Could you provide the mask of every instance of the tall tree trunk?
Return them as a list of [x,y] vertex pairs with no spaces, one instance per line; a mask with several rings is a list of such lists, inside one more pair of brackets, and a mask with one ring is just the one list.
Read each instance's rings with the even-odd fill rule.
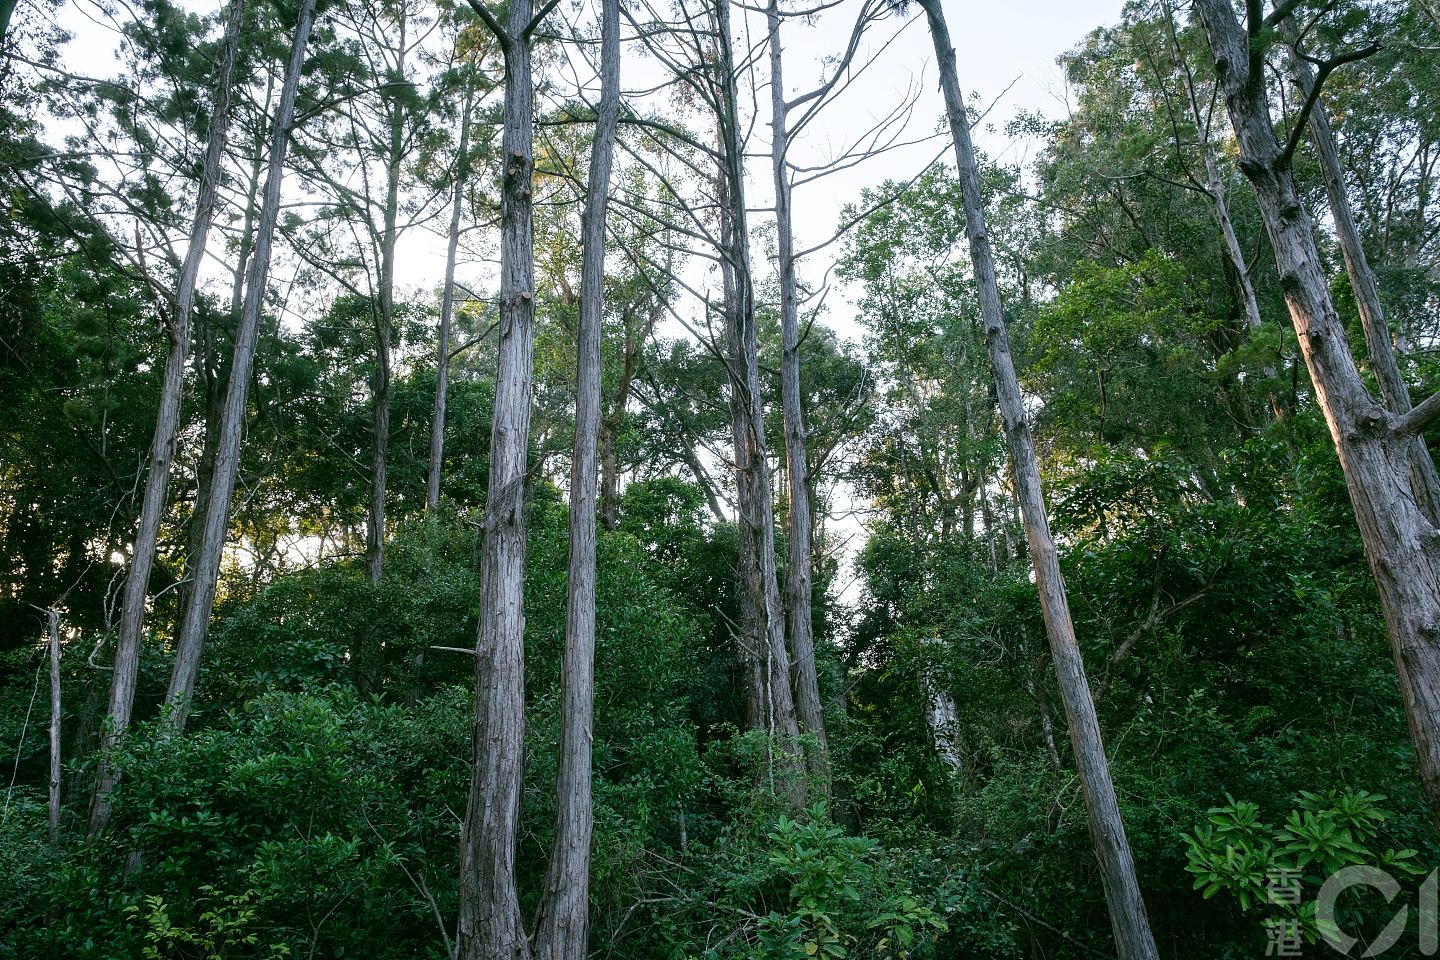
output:
[[[187,526],[185,585],[180,592],[180,609],[184,608],[194,577],[194,567],[203,539],[224,395],[228,385],[228,365],[215,355],[214,322],[202,313],[197,331],[198,335],[193,361],[202,390],[205,407],[201,451],[196,461],[196,476],[193,508]],[[238,329],[244,301],[245,278],[254,248],[256,218],[258,213],[256,200],[261,190],[264,170],[265,141],[261,137],[253,143],[253,155],[247,181],[241,193],[245,197],[243,220],[232,270],[232,284],[228,316],[232,325]],[[263,108],[267,116],[274,97],[274,71],[268,71]]]
[[101,832],[107,826],[111,810],[109,797],[117,778],[108,758],[117,738],[128,728],[132,715],[140,657],[141,638],[160,526],[163,518],[174,453],[191,338],[191,318],[198,277],[214,215],[230,113],[233,79],[245,0],[230,0],[214,97],[187,252],[179,275],[157,416],[146,471],[146,478],[130,569],[125,588],[106,724],[97,759],[97,779],[89,826],[91,834]]
[[48,809],[48,838],[51,846],[58,846],[61,799],[61,723],[62,719],[61,700],[61,649],[58,611],[50,607],[46,612],[50,681],[49,760]]
[[957,78],[954,53],[939,0],[919,0],[929,19],[955,151],[968,237],[1000,412],[1051,652],[1066,713],[1093,844],[1101,872],[1118,956],[1123,960],[1154,960],[1158,958],[1110,773],[1092,697],[1073,626],[1056,547],[1049,527],[1043,492],[1018,380],[1013,366],[965,107]]
[[229,522],[231,500],[238,474],[248,394],[275,233],[289,137],[305,53],[313,21],[316,0],[302,0],[271,136],[265,183],[253,252],[247,276],[245,298],[236,332],[201,540],[192,567],[193,578],[183,611],[177,638],[175,659],[166,698],[168,708],[167,729],[174,734],[184,729],[210,619]]
[[562,721],[557,782],[556,832],[537,927],[536,945],[540,960],[586,960],[588,937],[589,879],[593,828],[592,771],[596,615],[597,455],[601,414],[601,330],[604,308],[605,220],[620,102],[620,0],[603,0],[600,71],[602,87],[593,142],[582,226],[583,244],[577,352],[576,428],[573,448],[570,499],[566,635],[562,680]]
[[438,506],[444,451],[444,435],[448,381],[451,325],[454,313],[455,274],[466,181],[469,169],[468,157],[473,91],[467,82],[462,109],[461,124],[456,164],[440,315],[436,367],[436,388],[431,430],[431,439],[426,492],[426,509],[433,510]]
[[809,469],[800,380],[798,298],[791,200],[791,180],[786,166],[789,147],[778,0],[770,0],[768,8],[772,142],[772,175],[774,180],[782,350],[781,373],[783,424],[788,486],[788,544],[785,589],[786,614],[793,673],[794,697],[800,728],[815,741],[808,757],[810,774],[828,795],[831,775],[815,657],[812,611],[812,525]]
[[1364,386],[1330,295],[1315,240],[1314,226],[1298,195],[1289,163],[1272,124],[1263,69],[1263,45],[1238,23],[1229,0],[1196,0],[1210,43],[1240,152],[1240,166],[1254,187],[1274,252],[1281,284],[1308,370],[1335,443],[1388,628],[1404,704],[1432,817],[1440,826],[1440,624],[1440,536],[1418,507],[1411,473],[1413,438],[1438,406],[1432,397],[1404,418],[1388,414]]
[[742,639],[750,701],[750,724],[776,738],[781,753],[769,772],[778,790],[797,805],[803,803],[806,790],[804,766],[797,739],[800,733],[790,682],[791,668],[777,581],[772,493],[759,370],[753,282],[750,266],[745,194],[743,145],[740,138],[738,98],[733,51],[733,37],[728,0],[717,0],[715,9],[719,38],[718,88],[721,167],[719,174],[722,262],[735,467],[742,591]]
[[[1333,220],[1348,275],[1354,294],[1371,364],[1386,409],[1401,417],[1412,409],[1411,397],[1400,371],[1382,305],[1375,276],[1369,264],[1348,200],[1344,175],[1334,137],[1323,102],[1317,99],[1309,116],[1309,131],[1326,188]],[[1432,524],[1440,522],[1440,477],[1423,438],[1417,434],[1409,444],[1411,484],[1421,510]],[[1303,101],[1309,98],[1315,82],[1311,65],[1291,51],[1290,63],[1295,82]]]
[[523,597],[526,538],[524,503],[532,397],[534,331],[533,186],[534,93],[531,62],[532,0],[510,0],[504,27],[479,0],[471,5],[489,25],[504,53],[506,67],[502,143],[504,165],[500,221],[501,271],[498,358],[481,563],[481,611],[477,635],[473,763],[468,804],[462,831],[458,937],[458,960],[528,960],[529,950],[519,906],[515,862],[523,767],[524,729],[524,630]]
[[[397,97],[391,101],[386,162],[386,184],[378,277],[378,311],[375,328],[376,357],[372,396],[372,447],[369,507],[367,520],[366,569],[371,585],[379,585],[383,575],[386,498],[386,476],[390,427],[390,406],[392,371],[392,342],[395,320],[395,260],[404,128],[404,109]],[[395,48],[398,53],[394,79],[404,82],[408,21],[406,4],[398,6],[398,41]]]

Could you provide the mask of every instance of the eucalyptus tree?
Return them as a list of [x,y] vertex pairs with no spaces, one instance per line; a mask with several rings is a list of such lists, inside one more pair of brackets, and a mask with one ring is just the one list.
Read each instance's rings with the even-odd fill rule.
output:
[[[1384,405],[1391,413],[1401,417],[1413,409],[1410,393],[1401,373],[1382,304],[1377,278],[1370,264],[1349,201],[1346,178],[1326,108],[1319,91],[1313,63],[1290,28],[1288,60],[1292,77],[1302,103],[1311,104],[1308,120],[1309,134],[1325,185],[1332,221],[1355,299],[1369,357]],[[1440,523],[1440,477],[1423,437],[1417,434],[1410,442],[1411,487],[1425,516],[1434,524]]]
[[[863,1],[843,54],[830,69],[830,76],[814,89],[792,98],[787,97],[781,31],[783,19],[812,16],[813,9],[782,13],[778,0],[771,0],[766,8],[769,67],[772,184],[777,231],[777,270],[782,348],[780,368],[788,501],[785,606],[787,632],[793,672],[794,697],[799,727],[816,742],[810,758],[811,771],[829,792],[830,770],[814,649],[815,641],[812,618],[814,525],[812,513],[812,478],[808,457],[801,380],[800,296],[792,205],[795,163],[790,155],[793,134],[815,119],[846,77],[868,27],[886,14],[886,3]],[[839,162],[853,162],[847,154]],[[792,125],[791,113],[799,113]]]
[[[862,287],[857,303],[865,332],[864,349],[874,386],[874,410],[849,469],[849,479],[877,511],[878,522],[903,533],[921,551],[981,535],[998,564],[1013,555],[1002,480],[1003,441],[999,434],[993,383],[985,355],[984,334],[974,310],[968,277],[952,263],[954,246],[963,237],[964,221],[953,176],[934,166],[896,200],[867,215],[847,241],[836,266],[839,277]],[[890,183],[862,193],[857,208],[873,204],[898,186]]]
[[590,865],[594,818],[591,794],[595,687],[596,577],[598,454],[602,400],[601,327],[605,309],[606,215],[620,107],[620,0],[602,0],[599,74],[601,83],[582,219],[582,257],[577,351],[575,434],[571,463],[568,572],[562,688],[562,708],[555,836],[536,931],[537,954],[544,960],[584,960],[588,951]]
[[331,202],[318,221],[322,228],[296,246],[303,258],[371,302],[374,355],[371,390],[370,486],[366,518],[366,571],[372,583],[378,583],[383,573],[394,341],[396,326],[396,251],[406,231],[432,214],[437,194],[414,181],[413,162],[433,128],[423,87],[423,50],[442,22],[417,0],[385,0],[379,4],[355,0],[337,5],[330,17],[336,33],[336,55],[326,58],[334,109],[314,108],[318,116],[296,148],[296,164]]
[[300,0],[296,13],[293,37],[272,128],[264,187],[256,231],[255,244],[248,268],[244,302],[235,335],[201,540],[191,566],[192,583],[187,593],[176,637],[175,658],[166,695],[168,731],[179,732],[184,729],[210,619],[229,525],[231,500],[237,479],[250,383],[261,314],[264,304],[286,164],[287,150],[293,130],[296,99],[315,13],[316,0]]
[[1440,616],[1440,536],[1419,505],[1425,493],[1416,490],[1412,471],[1414,440],[1440,413],[1440,397],[1432,396],[1402,416],[1389,411],[1373,397],[1360,376],[1323,271],[1314,228],[1298,193],[1292,162],[1324,82],[1333,71],[1374,51],[1372,46],[1352,47],[1314,62],[1317,74],[1288,134],[1281,136],[1272,119],[1266,53],[1272,47],[1277,27],[1296,12],[1294,3],[1284,3],[1266,13],[1260,0],[1249,3],[1243,24],[1227,0],[1197,0],[1197,9],[1209,38],[1217,73],[1235,133],[1241,167],[1254,188],[1263,215],[1296,334],[1339,457],[1389,633],[1403,701],[1432,818],[1440,824],[1440,647],[1435,643]]
[[179,424],[184,377],[191,345],[191,319],[200,271],[218,198],[218,183],[226,140],[245,0],[232,0],[227,4],[224,30],[193,219],[186,253],[178,279],[168,331],[168,347],[155,427],[150,449],[141,508],[124,595],[106,723],[97,763],[97,785],[89,823],[91,833],[104,831],[110,815],[109,795],[116,777],[108,757],[116,739],[129,725],[134,701],[143,625],[149,596],[149,582],[164,513]]
[[456,295],[455,277],[467,188],[471,163],[471,137],[476,94],[473,80],[468,76],[471,64],[461,64],[460,69],[462,90],[459,123],[458,143],[456,147],[451,188],[451,206],[448,230],[446,257],[441,293],[439,325],[437,331],[436,384],[431,423],[431,437],[426,479],[426,509],[431,510],[438,506],[444,453],[446,406],[451,355],[451,337]]
[[1051,531],[1024,402],[1013,363],[984,208],[969,122],[957,77],[955,58],[940,0],[918,0],[927,17],[935,49],[950,130],[953,138],[967,235],[999,407],[1009,451],[1012,476],[1022,516],[1046,630],[1065,708],[1093,846],[1099,864],[1118,955],[1122,960],[1159,960],[1119,807],[1079,646],[1076,638],[1055,542]]
[[[750,252],[745,161],[747,120],[742,114],[740,83],[752,73],[754,53],[738,58],[729,2],[722,0],[662,13],[644,0],[626,13],[650,52],[667,72],[673,93],[692,105],[702,124],[713,127],[713,143],[667,122],[639,116],[631,119],[674,163],[681,176],[672,176],[633,148],[629,154],[680,200],[662,198],[662,228],[684,257],[699,257],[718,268],[721,290],[717,301],[710,290],[701,290],[674,265],[637,255],[643,270],[689,293],[703,310],[696,323],[674,308],[667,309],[722,367],[728,388],[730,450],[724,456],[733,465],[739,546],[740,618],[735,637],[745,696],[747,726],[767,733],[781,754],[768,768],[778,790],[798,805],[807,789],[791,680],[791,661],[785,638],[784,612],[778,587],[771,480],[756,322],[756,293]],[[621,202],[622,215],[643,219],[647,213]],[[707,473],[703,464],[690,457],[697,477]],[[694,187],[686,196],[680,185],[681,178]],[[647,407],[660,398],[641,398]]]
[[516,886],[515,863],[524,751],[524,570],[526,547],[525,494],[531,413],[535,306],[533,216],[535,79],[531,62],[536,32],[559,0],[547,0],[537,9],[532,0],[510,0],[503,24],[481,0],[471,0],[471,6],[494,36],[505,61],[502,149],[501,153],[499,338],[488,491],[484,515],[481,563],[481,608],[475,652],[475,711],[472,772],[461,840],[461,869],[457,947],[460,960],[505,960],[530,956]]
[[726,347],[725,362],[729,379],[742,585],[743,644],[750,649],[745,664],[749,688],[750,726],[779,740],[780,760],[777,788],[798,805],[806,792],[798,740],[800,730],[791,683],[791,659],[786,645],[784,613],[778,590],[769,458],[759,369],[755,287],[750,255],[744,137],[738,84],[745,65],[738,63],[729,0],[715,0],[713,11],[714,46],[713,79],[708,90],[717,128],[716,186]]

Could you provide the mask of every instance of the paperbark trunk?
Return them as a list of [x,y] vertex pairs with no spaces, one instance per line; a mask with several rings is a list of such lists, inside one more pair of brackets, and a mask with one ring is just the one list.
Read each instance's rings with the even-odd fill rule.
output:
[[537,927],[536,944],[540,960],[586,960],[588,937],[589,879],[593,827],[592,772],[596,614],[597,460],[601,413],[601,330],[604,307],[605,221],[619,111],[620,89],[619,0],[603,0],[600,73],[602,88],[593,141],[582,225],[583,243],[577,352],[576,430],[572,456],[569,527],[569,567],[562,686],[562,716],[557,783],[556,830]]
[[188,591],[177,638],[175,660],[166,697],[169,712],[166,722],[167,731],[178,734],[184,729],[210,619],[228,527],[231,500],[238,473],[248,393],[278,214],[289,137],[304,58],[314,17],[316,0],[302,0],[271,136],[265,184],[253,252],[248,271],[244,303],[237,328],[200,545],[192,567],[193,580]]
[[109,796],[117,777],[108,759],[116,740],[128,728],[132,715],[139,665],[141,640],[160,525],[163,517],[174,454],[191,336],[191,318],[198,277],[214,215],[230,113],[233,80],[245,0],[230,0],[196,201],[187,250],[179,276],[155,428],[149,453],[141,510],[134,542],[130,571],[126,581],[106,723],[97,758],[97,783],[88,826],[91,833],[104,831],[110,816]]
[[524,628],[523,597],[526,538],[524,502],[532,397],[534,320],[533,206],[532,202],[534,102],[531,55],[533,0],[512,0],[507,9],[507,23],[502,27],[478,0],[471,3],[492,28],[503,51],[506,65],[502,134],[503,168],[500,233],[501,267],[498,358],[481,563],[481,611],[477,635],[472,775],[461,843],[458,949],[459,960],[528,960],[530,952],[520,911],[515,871],[524,753]]
[[465,186],[469,168],[468,160],[472,98],[472,91],[467,87],[463,105],[453,193],[439,326],[436,389],[431,431],[431,443],[427,476],[426,509],[433,510],[438,506],[444,451],[444,436],[448,379],[451,325],[454,313],[455,274]]
[[796,712],[801,730],[813,739],[808,758],[809,771],[824,792],[829,793],[830,770],[815,656],[812,611],[812,528],[810,480],[800,378],[798,299],[791,200],[791,181],[786,165],[789,146],[780,30],[781,18],[777,0],[772,0],[767,8],[771,78],[772,169],[777,227],[777,256],[782,348],[781,373],[783,427],[787,469],[788,514],[787,521],[788,544],[785,587],[786,620],[791,654]]
[[1092,697],[1073,626],[1056,546],[1050,531],[1042,487],[1019,384],[1013,366],[965,107],[955,68],[955,57],[939,0],[919,0],[929,19],[955,151],[968,237],[998,402],[1009,452],[1015,490],[1027,539],[1052,657],[1066,713],[1092,841],[1099,864],[1119,960],[1158,960],[1107,760]]

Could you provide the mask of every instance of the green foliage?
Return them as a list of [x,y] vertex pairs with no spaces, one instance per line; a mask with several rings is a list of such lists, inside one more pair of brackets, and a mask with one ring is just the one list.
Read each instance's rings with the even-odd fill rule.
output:
[[1327,878],[1345,867],[1366,866],[1382,870],[1397,878],[1424,875],[1414,849],[1380,849],[1374,845],[1390,815],[1382,805],[1386,796],[1348,788],[1320,793],[1301,791],[1282,827],[1261,822],[1259,806],[1227,796],[1227,804],[1207,810],[1207,822],[1181,836],[1186,850],[1186,871],[1195,877],[1194,886],[1207,900],[1223,891],[1237,900],[1243,912],[1262,907],[1295,921],[1309,943],[1337,931],[1316,914],[1315,894]]

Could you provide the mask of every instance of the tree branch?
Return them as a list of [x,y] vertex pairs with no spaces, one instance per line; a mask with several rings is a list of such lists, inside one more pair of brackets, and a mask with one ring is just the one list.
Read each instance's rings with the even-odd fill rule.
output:
[[[1283,150],[1276,162],[1276,169],[1282,169],[1289,165],[1298,146],[1305,133],[1310,116],[1318,101],[1321,89],[1328,76],[1339,66],[1366,58],[1379,51],[1380,45],[1373,42],[1364,47],[1319,63],[1315,79],[1312,83]],[[1296,55],[1304,59],[1310,60],[1296,46],[1295,51]]]
[[470,7],[481,19],[495,37],[503,52],[508,55],[515,41],[482,0],[468,0]]
[[1404,435],[1418,435],[1438,418],[1440,418],[1440,392],[1436,392],[1403,416],[1399,418],[1394,427],[1394,433]]

